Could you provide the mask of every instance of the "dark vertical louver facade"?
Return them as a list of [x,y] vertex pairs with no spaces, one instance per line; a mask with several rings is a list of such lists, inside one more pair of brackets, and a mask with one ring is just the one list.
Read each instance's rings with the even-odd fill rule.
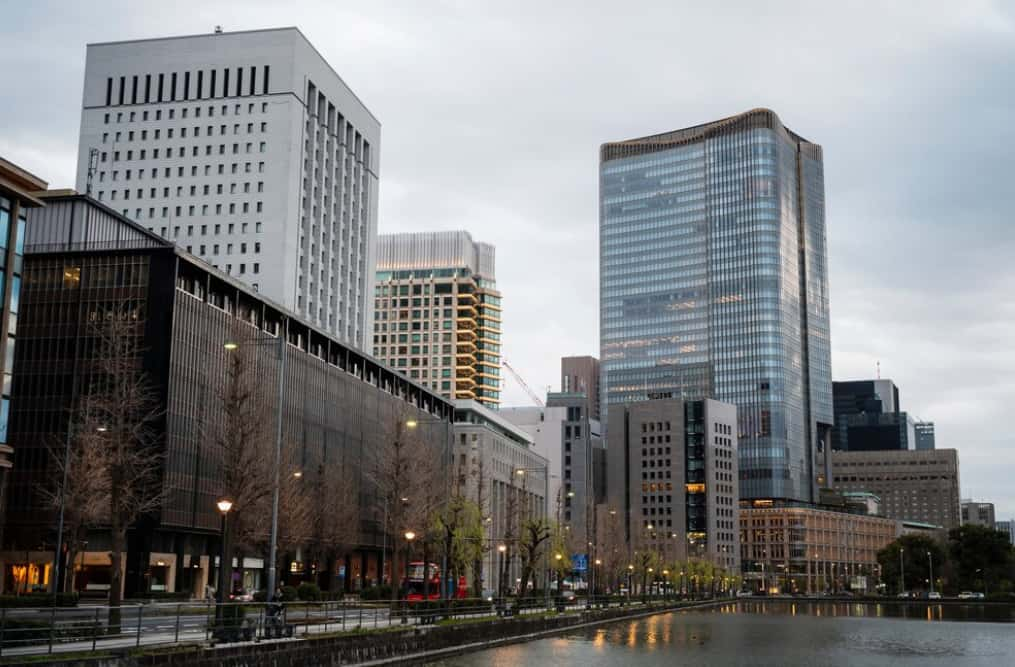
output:
[[770,110],[754,110],[731,118],[670,133],[602,145],[600,166],[601,340],[602,388],[608,430],[609,405],[652,397],[713,398],[738,405],[741,499],[780,498],[809,501],[815,500],[814,452],[832,423],[831,381],[822,161],[821,148],[786,129]]
[[[342,560],[328,563],[298,563],[300,573],[313,566],[321,583],[333,588],[339,572],[345,572],[344,586],[354,588],[376,578],[381,543],[381,510],[369,478],[371,463],[400,414],[418,415],[421,436],[440,444],[450,442],[451,404],[259,295],[256,291],[218,271],[93,200],[79,196],[49,196],[26,246],[21,322],[24,335],[17,348],[15,389],[23,396],[12,412],[11,433],[17,474],[12,479],[5,550],[51,551],[55,533],[55,513],[38,490],[54,485],[54,451],[61,451],[73,407],[91,384],[88,372],[98,324],[118,305],[143,326],[144,340],[138,342],[142,364],[164,408],[158,438],[164,460],[160,476],[165,499],[160,510],[130,530],[125,590],[129,594],[148,591],[151,554],[176,555],[176,581],[167,590],[190,590],[194,571],[216,553],[220,518],[214,504],[221,496],[218,452],[212,436],[221,418],[219,404],[226,381],[227,341],[238,341],[244,346],[274,433],[277,400],[278,336],[286,337],[286,370],[283,383],[283,469],[298,472],[309,483],[329,469],[341,469],[343,479],[358,478],[360,492],[360,544]],[[89,537],[89,552],[108,550],[108,539],[100,529]]]

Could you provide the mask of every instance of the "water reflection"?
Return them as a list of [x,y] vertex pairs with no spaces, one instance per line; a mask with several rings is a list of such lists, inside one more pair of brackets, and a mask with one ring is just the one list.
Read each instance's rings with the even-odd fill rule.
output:
[[1015,653],[1015,634],[1013,626],[992,621],[1015,621],[1012,608],[993,605],[956,605],[950,604],[827,602],[792,600],[757,599],[728,603],[707,609],[671,613],[575,631],[560,637],[519,644],[451,659],[438,664],[458,667],[562,665],[644,667],[659,665],[737,665],[793,667],[873,667],[882,665],[932,667],[983,665],[990,667],[1010,664]]
[[746,613],[766,615],[808,615],[817,617],[846,618],[900,618],[921,619],[929,621],[970,621],[1015,622],[1015,607],[1006,605],[904,602],[893,603],[879,602],[825,602],[770,599],[766,600],[745,600],[722,605],[713,609],[711,613]]

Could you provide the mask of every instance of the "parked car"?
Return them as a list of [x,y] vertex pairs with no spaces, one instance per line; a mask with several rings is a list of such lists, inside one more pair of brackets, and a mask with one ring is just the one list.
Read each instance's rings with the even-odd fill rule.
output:
[[562,601],[566,604],[575,604],[577,601],[577,597],[576,593],[572,590],[566,590],[561,593],[561,597]]
[[934,591],[932,591],[927,594],[928,599],[936,600],[940,600],[942,596],[940,592]]
[[912,597],[913,597],[911,593],[907,591],[903,591],[903,592],[898,593],[897,598],[902,599],[908,599]]
[[482,589],[482,599],[486,601],[493,601],[496,596],[495,590],[490,589]]
[[737,597],[741,598],[744,597],[751,597],[753,596],[753,592],[748,590],[742,590],[737,592]]
[[985,594],[978,592],[964,591],[959,593],[958,598],[961,599],[985,599]]

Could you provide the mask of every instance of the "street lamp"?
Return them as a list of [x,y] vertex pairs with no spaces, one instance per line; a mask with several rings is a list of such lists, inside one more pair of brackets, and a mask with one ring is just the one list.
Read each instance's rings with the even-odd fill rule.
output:
[[[548,465],[538,466],[515,469],[515,475],[523,479],[527,472],[542,472],[544,480],[544,516],[549,524],[549,515],[547,506],[549,502],[549,468]],[[544,583],[544,602],[548,608],[550,599],[549,586],[549,549],[544,550],[544,566],[545,570]]]
[[933,564],[931,551],[928,550],[926,553],[929,563],[929,577],[930,593],[933,594],[934,592]]
[[508,547],[504,544],[500,544],[497,548],[499,555],[500,563],[498,581],[498,598],[502,600],[504,595],[505,573],[505,555]]
[[[280,476],[283,429],[283,416],[284,404],[283,395],[287,356],[286,351],[286,339],[287,335],[281,324],[274,340],[264,339],[247,341],[252,345],[276,345],[279,359],[277,381],[276,434],[272,496],[272,508],[266,600],[270,600],[276,585],[276,569],[278,534],[278,523],[280,488]],[[240,342],[229,340],[224,343],[224,347],[227,352],[237,351],[240,347]]]
[[632,580],[634,568],[634,564],[629,564],[628,567],[628,601],[630,601],[632,597]]
[[905,593],[904,562],[904,557],[905,547],[900,546],[899,550],[900,568],[900,595]]
[[223,498],[216,503],[217,508],[221,514],[221,528],[220,551],[217,598],[218,606],[216,614],[220,620],[223,614],[222,605],[226,600],[226,588],[228,584],[227,571],[227,559],[229,555],[227,545],[227,516],[233,506],[233,502],[227,498]]
[[[409,560],[411,556],[411,544],[416,535],[412,530],[404,532],[404,537],[406,541],[405,560],[405,578],[406,584],[408,584],[409,570]],[[401,624],[407,624],[408,620],[408,589],[406,585],[405,592],[405,613],[402,614]],[[423,565],[423,574],[424,580],[427,575],[426,569],[426,562]]]
[[[442,554],[441,575],[441,588],[439,596],[441,600],[445,599],[448,592],[448,587],[447,583],[449,579],[448,566],[448,556],[446,544]],[[444,445],[444,454],[443,469],[450,472],[453,464],[452,447],[450,440],[451,438],[451,429],[449,424],[446,430],[446,435]],[[404,423],[406,427],[411,430],[418,428],[421,423],[444,423],[444,419],[436,418],[419,419],[415,417],[408,417]],[[450,484],[451,476],[446,473],[446,478]],[[449,500],[451,495],[450,489],[446,489]],[[424,576],[427,565],[425,562],[424,567]]]

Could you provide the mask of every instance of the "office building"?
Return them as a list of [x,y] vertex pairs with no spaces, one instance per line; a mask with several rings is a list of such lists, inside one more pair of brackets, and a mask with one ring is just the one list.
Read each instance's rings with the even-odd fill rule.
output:
[[562,474],[562,490],[557,511],[560,524],[570,533],[574,545],[582,552],[594,533],[596,499],[601,497],[604,489],[597,485],[597,478],[603,478],[601,470],[605,463],[605,442],[602,437],[600,423],[591,417],[593,401],[584,393],[551,392],[547,394],[546,405],[550,408],[559,407],[565,409],[565,420],[562,424],[559,452]]
[[994,524],[996,530],[1005,534],[1013,546],[1015,543],[1015,521],[1011,520],[1005,521],[998,521]]
[[687,399],[715,398],[738,406],[741,497],[816,500],[815,452],[833,424],[822,148],[787,129],[771,110],[757,109],[736,116],[672,132],[602,145],[600,164],[600,320],[603,410],[609,436],[614,405],[656,397]]
[[466,231],[391,234],[379,236],[375,296],[374,349],[377,356],[412,379],[452,399],[473,400],[495,409],[500,403],[501,327],[501,296],[495,287],[495,247],[489,244],[474,242]]
[[[51,446],[64,441],[75,406],[90,382],[87,372],[99,346],[77,344],[92,337],[114,307],[125,309],[123,317],[142,325],[137,355],[164,412],[156,424],[160,488],[166,495],[159,508],[130,531],[125,562],[125,593],[134,596],[153,591],[182,591],[203,598],[210,568],[219,548],[222,447],[210,434],[223,427],[221,401],[227,382],[227,355],[243,353],[257,372],[258,396],[268,407],[267,427],[274,434],[275,408],[283,398],[282,468],[302,472],[301,482],[310,485],[337,471],[358,488],[358,536],[350,547],[310,561],[300,549],[279,552],[288,581],[316,580],[323,588],[353,590],[377,580],[383,540],[383,509],[370,473],[399,421],[416,420],[418,441],[436,449],[449,445],[454,408],[449,402],[256,292],[248,285],[215,269],[101,203],[80,195],[40,196],[47,206],[29,212],[25,250],[15,393],[9,432],[17,475],[11,479],[2,558],[7,574],[34,564],[46,579],[53,559],[55,512],[38,490],[52,487],[57,478]],[[88,533],[86,550],[74,562],[78,590],[109,588],[109,533],[97,528]],[[251,555],[243,583],[263,587],[261,553]],[[278,393],[279,349],[284,349],[284,376]],[[224,345],[236,340],[240,349],[230,352]]]
[[566,496],[564,481],[564,471],[563,436],[569,415],[567,408],[562,406],[534,406],[530,407],[499,408],[498,413],[501,417],[528,434],[532,441],[532,449],[547,461],[549,468],[549,480],[546,501],[546,516],[556,519],[558,508],[563,509],[563,501]]
[[819,593],[849,590],[860,593],[874,592],[877,588],[879,569],[876,553],[897,538],[898,528],[897,521],[856,511],[812,505],[773,502],[761,500],[741,506],[739,515],[741,551],[745,589],[772,594]]
[[[28,211],[44,204],[34,193],[46,189],[47,183],[15,164],[0,157],[0,328],[7,334],[0,339],[0,358],[3,362],[3,381],[0,399],[0,537],[3,531],[8,477],[13,461],[13,450],[10,443],[10,425],[15,349],[17,334],[18,315],[20,311],[25,241]],[[33,576],[37,582],[40,574],[37,568]],[[30,577],[30,573],[26,571],[25,578]]]
[[951,529],[960,526],[959,466],[958,453],[953,448],[927,451],[904,450],[862,451],[832,451],[832,488],[844,492],[867,491],[881,498],[881,509],[884,516],[901,521],[917,521]]
[[[498,546],[507,546],[504,566],[509,586],[515,586],[521,570],[518,546],[519,531],[526,519],[546,517],[549,461],[533,448],[533,438],[524,430],[514,425],[499,412],[485,407],[476,400],[455,400],[454,449],[457,480],[461,494],[480,505],[481,515],[487,519],[483,524],[482,589],[495,590],[500,566]],[[542,575],[537,572],[537,582],[542,582]]]
[[996,528],[995,507],[993,503],[985,502],[978,502],[971,500],[965,499],[961,501],[961,518],[962,524],[976,525],[993,529]]
[[900,408],[898,388],[890,379],[833,382],[833,399],[835,426],[832,436],[832,449],[844,451],[900,450],[916,449],[915,420]]
[[257,290],[342,341],[369,352],[377,217],[380,123],[297,28],[284,28],[90,44],[87,48],[77,174],[77,188]]
[[729,570],[739,570],[738,474],[736,406],[708,399],[684,402],[678,399],[656,399],[644,401],[620,403],[611,406],[607,448],[608,508],[621,513],[627,542],[631,549],[651,549],[660,554],[665,562],[704,559]]
[[597,358],[589,356],[562,357],[561,364],[561,375],[560,392],[565,393],[582,393],[586,395],[590,403],[589,418],[599,421],[601,417],[600,402],[600,364]]
[[935,431],[934,422],[916,422],[914,426],[915,439],[915,449],[920,450],[931,450],[935,449]]

